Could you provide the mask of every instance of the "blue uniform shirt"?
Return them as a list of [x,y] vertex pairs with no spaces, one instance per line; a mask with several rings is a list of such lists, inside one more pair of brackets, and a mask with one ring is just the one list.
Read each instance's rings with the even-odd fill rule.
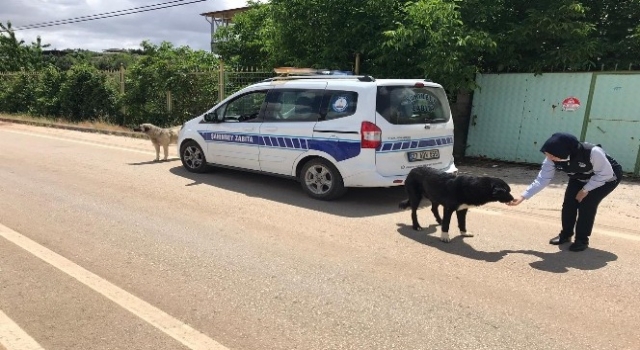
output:
[[[606,156],[605,152],[599,147],[593,147],[590,154],[590,158],[593,168],[594,174],[586,183],[583,189],[587,191],[591,191],[601,186],[610,181],[617,180],[611,165]],[[555,175],[556,169],[554,163],[545,157],[540,170],[536,178],[521,195],[526,199],[529,199],[539,192],[549,184]]]

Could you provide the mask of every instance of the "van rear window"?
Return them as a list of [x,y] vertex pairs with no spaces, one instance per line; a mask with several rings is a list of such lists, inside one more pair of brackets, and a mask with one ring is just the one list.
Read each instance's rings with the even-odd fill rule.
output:
[[377,92],[376,111],[391,124],[412,124],[443,123],[448,121],[450,117],[450,110],[446,95],[443,89],[428,87],[400,86],[379,86]]

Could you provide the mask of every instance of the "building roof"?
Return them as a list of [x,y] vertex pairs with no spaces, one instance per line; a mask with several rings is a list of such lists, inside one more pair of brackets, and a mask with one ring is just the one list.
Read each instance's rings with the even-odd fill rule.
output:
[[240,7],[210,12],[208,12],[200,14],[202,16],[216,18],[228,18],[232,17],[237,13],[245,11],[251,7],[245,6],[244,7]]

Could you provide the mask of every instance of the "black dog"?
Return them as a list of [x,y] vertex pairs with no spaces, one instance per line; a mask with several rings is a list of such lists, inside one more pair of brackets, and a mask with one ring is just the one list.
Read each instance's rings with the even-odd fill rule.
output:
[[[431,203],[431,208],[436,220],[441,225],[441,240],[445,242],[451,241],[448,232],[452,215],[455,210],[461,235],[469,237],[474,235],[467,233],[466,227],[466,216],[468,207],[480,206],[490,202],[508,203],[514,199],[510,193],[511,189],[507,183],[501,179],[492,177],[484,177],[465,175],[456,175],[432,168],[424,166],[410,170],[405,182],[405,189],[409,198],[399,203],[399,208],[404,209],[411,207],[411,217],[414,230],[421,230],[417,217],[417,209],[424,195]],[[443,217],[441,218],[438,211],[439,204],[444,207]]]

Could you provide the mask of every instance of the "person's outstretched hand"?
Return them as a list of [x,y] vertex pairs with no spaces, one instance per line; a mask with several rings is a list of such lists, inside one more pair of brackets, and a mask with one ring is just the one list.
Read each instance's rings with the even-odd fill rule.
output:
[[516,198],[510,202],[507,203],[507,205],[512,206],[516,206],[522,203],[525,199],[523,196],[518,197],[520,198]]

